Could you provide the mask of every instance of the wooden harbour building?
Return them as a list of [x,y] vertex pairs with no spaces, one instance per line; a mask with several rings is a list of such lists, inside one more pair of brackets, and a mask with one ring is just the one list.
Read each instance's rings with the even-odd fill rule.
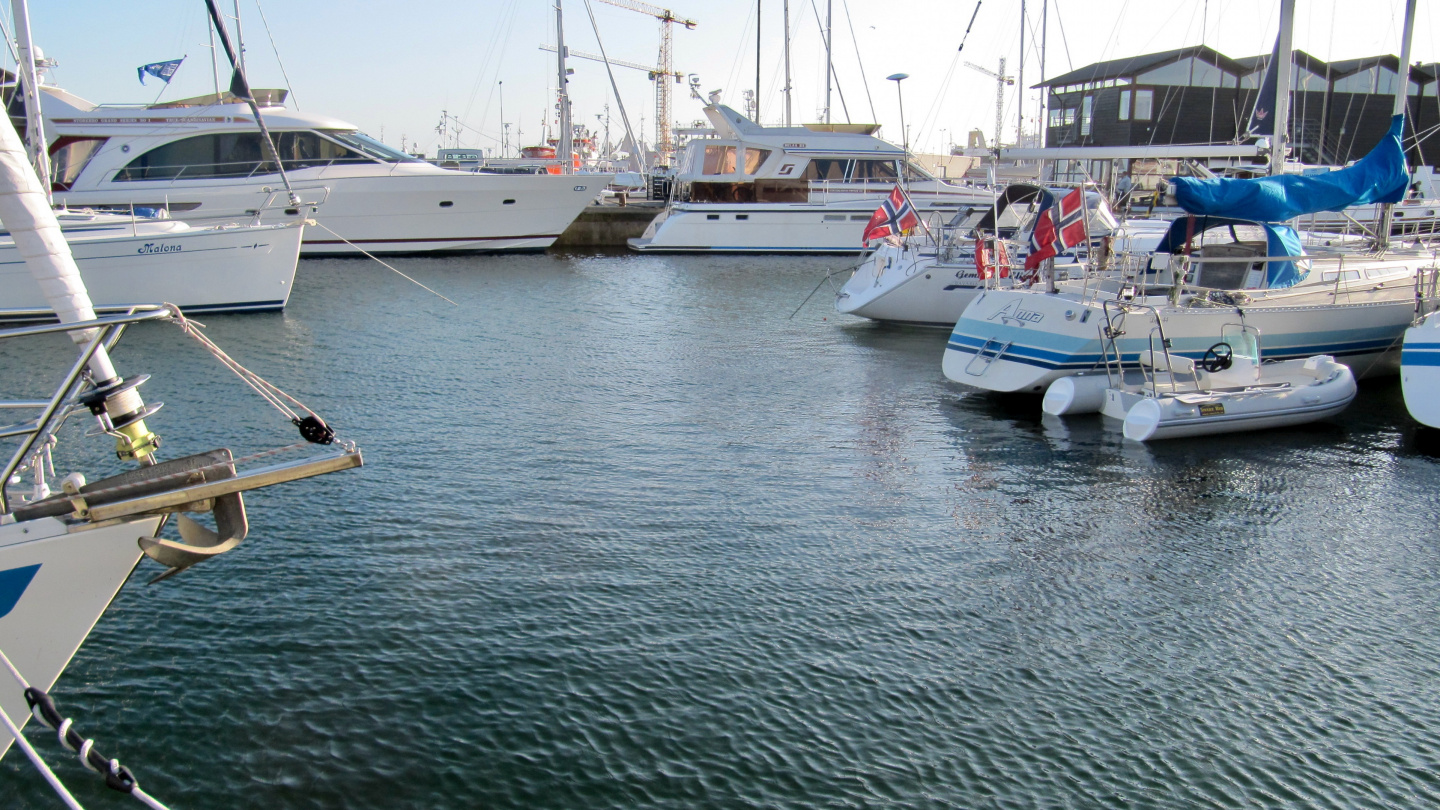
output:
[[[1232,59],[1204,45],[1095,63],[1034,86],[1048,89],[1045,146],[1131,146],[1232,143],[1245,142],[1244,133],[1271,55]],[[1292,158],[1311,164],[1340,165],[1363,156],[1388,129],[1399,63],[1393,54],[1326,63],[1301,51],[1294,51],[1290,123]],[[1440,165],[1440,139],[1432,135],[1440,126],[1440,89],[1436,64],[1410,66],[1405,144],[1412,165]]]

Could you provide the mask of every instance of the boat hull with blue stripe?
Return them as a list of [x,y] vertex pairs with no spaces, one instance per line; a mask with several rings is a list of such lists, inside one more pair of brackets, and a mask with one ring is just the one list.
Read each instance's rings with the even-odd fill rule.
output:
[[[1215,306],[1209,298],[1189,294],[1180,306],[1166,306],[1165,295],[1134,299],[1159,308],[1172,353],[1199,361],[1229,323],[1259,328],[1265,357],[1281,361],[1329,354],[1352,369],[1356,378],[1397,373],[1400,338],[1414,315],[1414,267],[1425,260],[1419,257],[1408,261],[1383,262],[1376,266],[1345,271],[1349,279],[1297,289],[1253,292],[1242,305]],[[1115,298],[1115,282],[1090,284],[1100,289],[1082,292],[1080,281],[1061,284],[1057,293],[1014,290],[987,290],[968,306],[951,333],[942,364],[945,375],[953,381],[992,391],[1041,393],[1058,378],[1105,367],[1104,332],[1109,314],[1111,328],[1124,332],[1123,303]],[[1140,353],[1152,347],[1149,324],[1117,337],[1110,359],[1133,368]]]
[[1440,314],[1432,313],[1417,324],[1406,330],[1401,357],[1401,375],[1403,392],[1406,405],[1413,418],[1428,427],[1440,428]]

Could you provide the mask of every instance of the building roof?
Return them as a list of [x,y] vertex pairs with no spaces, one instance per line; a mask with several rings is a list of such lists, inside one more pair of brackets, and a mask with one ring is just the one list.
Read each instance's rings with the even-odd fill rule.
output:
[[[1324,76],[1328,67],[1327,63],[1299,49],[1293,51],[1293,63],[1303,67],[1319,76]],[[1239,75],[1247,75],[1258,70],[1263,70],[1267,68],[1271,57],[1270,53],[1237,58],[1232,61],[1247,68]]]
[[[1033,86],[1037,89],[1133,77],[1150,70],[1185,58],[1196,57],[1234,75],[1244,76],[1266,68],[1270,59],[1269,53],[1232,59],[1207,46],[1199,45],[1099,62],[1080,68]],[[1294,50],[1294,63],[1318,75],[1340,78],[1379,65],[1398,72],[1399,60],[1395,55],[1381,55],[1326,62],[1301,50]],[[1422,84],[1434,81],[1440,72],[1440,63],[1412,65],[1409,78]]]
[[1056,77],[1034,86],[1035,88],[1050,87],[1101,81],[1116,78],[1131,77],[1157,67],[1189,57],[1197,57],[1233,74],[1243,75],[1253,71],[1208,46],[1200,45],[1167,51],[1099,62]]

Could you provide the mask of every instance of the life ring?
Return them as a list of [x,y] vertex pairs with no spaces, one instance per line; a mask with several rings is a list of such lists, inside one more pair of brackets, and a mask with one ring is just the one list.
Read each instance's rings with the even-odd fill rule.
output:
[[987,244],[990,240],[982,236],[977,236],[975,243],[975,260],[977,276],[980,280],[988,280],[997,274],[1001,278],[1008,278],[1010,272],[1009,257],[1003,241],[995,238],[993,255]]

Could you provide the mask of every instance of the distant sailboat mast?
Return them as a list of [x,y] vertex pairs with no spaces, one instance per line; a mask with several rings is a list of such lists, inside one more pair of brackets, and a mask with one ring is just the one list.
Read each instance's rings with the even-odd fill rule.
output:
[[47,203],[52,201],[50,183],[51,172],[48,154],[48,143],[44,130],[36,63],[29,21],[27,0],[12,0],[12,6],[18,49],[19,63],[17,67],[23,86],[27,128],[26,137],[31,162],[42,182]]
[[785,85],[784,89],[785,99],[785,114],[784,125],[788,127],[792,126],[791,85],[790,42],[788,4],[788,0],[784,0],[783,6],[784,24],[784,57]]
[[570,118],[570,104],[567,85],[566,50],[563,37],[563,23],[562,0],[555,0],[557,39],[559,130],[557,140],[556,154],[560,161],[561,172],[565,174],[572,173],[572,130]]
[[[1406,111],[1409,81],[1409,69],[1416,10],[1416,0],[1407,0],[1402,44],[1397,73],[1392,115],[1403,115]],[[1376,233],[1377,247],[1382,251],[1387,248],[1393,220],[1393,204],[1387,203],[1382,206],[1379,226]]]
[[1274,134],[1272,138],[1269,173],[1273,176],[1282,175],[1289,144],[1289,127],[1288,123],[1293,55],[1293,28],[1295,4],[1294,0],[1281,0],[1279,37],[1276,48],[1275,73],[1276,81]]

